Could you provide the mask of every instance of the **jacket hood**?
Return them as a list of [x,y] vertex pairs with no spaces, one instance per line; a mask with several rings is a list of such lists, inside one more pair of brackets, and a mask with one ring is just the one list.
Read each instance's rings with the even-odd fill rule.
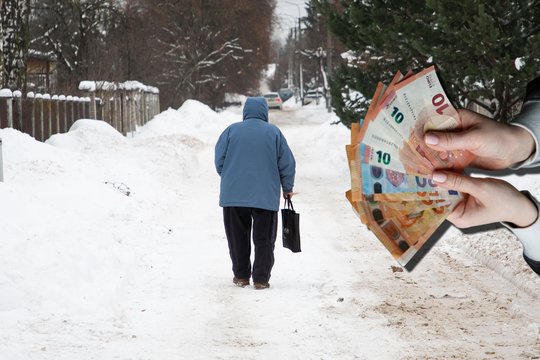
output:
[[268,122],[268,105],[264,97],[248,97],[246,100],[243,111],[243,120],[250,119],[259,119]]

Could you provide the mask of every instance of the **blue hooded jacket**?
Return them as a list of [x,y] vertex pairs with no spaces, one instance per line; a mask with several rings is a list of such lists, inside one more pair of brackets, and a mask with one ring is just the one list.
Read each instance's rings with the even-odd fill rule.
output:
[[218,173],[221,177],[220,196],[219,206],[224,207],[251,207],[275,211],[279,211],[280,193],[281,188],[284,192],[292,192],[294,184],[295,170],[295,160],[284,136],[276,126],[268,123],[268,106],[266,100],[261,97],[249,97],[244,105],[242,122],[235,123],[226,128],[219,138],[215,148],[215,166]]

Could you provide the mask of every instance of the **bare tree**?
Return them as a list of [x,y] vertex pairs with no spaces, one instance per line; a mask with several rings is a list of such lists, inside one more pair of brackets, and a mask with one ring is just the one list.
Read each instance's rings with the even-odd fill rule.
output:
[[45,52],[53,51],[59,62],[59,81],[66,88],[73,89],[77,81],[97,78],[110,81],[137,80],[160,88],[160,102],[163,108],[180,106],[188,98],[198,99],[214,107],[221,106],[225,92],[245,93],[257,90],[263,69],[269,61],[271,50],[272,17],[276,0],[255,1],[251,0],[78,0],[65,1],[49,0],[33,0],[32,27],[32,47]]
[[60,80],[66,87],[73,88],[79,81],[93,77],[104,71],[103,61],[109,62],[108,69],[114,68],[110,62],[111,57],[106,56],[105,50],[115,52],[108,45],[108,36],[119,24],[119,8],[115,0],[79,0],[67,1],[45,0],[36,1],[33,5],[32,20],[32,47],[44,51],[51,51],[55,54],[60,66]]

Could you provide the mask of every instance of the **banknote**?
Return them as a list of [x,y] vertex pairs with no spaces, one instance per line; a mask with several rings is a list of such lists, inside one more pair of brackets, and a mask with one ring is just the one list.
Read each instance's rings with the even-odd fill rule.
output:
[[398,193],[407,193],[430,192],[435,191],[439,188],[431,179],[415,175],[382,168],[377,166],[361,163],[362,192],[364,195]]
[[405,266],[416,253],[426,242],[434,232],[446,218],[451,211],[451,207],[445,206],[423,210],[399,216],[385,217],[384,203],[376,202],[363,202],[363,210],[367,219],[369,228],[398,261],[401,265]]
[[[399,129],[399,133],[406,137],[411,149],[417,153],[419,158],[426,160],[430,163],[432,169],[446,169],[461,170],[472,161],[473,156],[470,152],[461,150],[447,151],[436,151],[428,147],[423,140],[425,132],[437,130],[453,130],[461,128],[462,122],[456,110],[447,97],[438,77],[434,65],[416,74],[395,85],[395,100],[393,104],[388,101],[381,105],[382,111],[394,120],[391,124]],[[415,166],[408,162],[410,166]]]
[[351,177],[351,188],[345,195],[358,218],[367,226],[398,261],[402,265],[406,265],[433,234],[458,204],[464,199],[464,195],[456,191],[439,188],[430,178],[434,169],[449,169],[461,171],[474,157],[466,151],[437,152],[426,146],[423,140],[426,131],[453,130],[461,128],[459,115],[446,96],[433,65],[416,74],[409,72],[404,76],[398,71],[387,86],[379,82],[364,118],[351,126],[351,143],[346,145],[347,158]]
[[[415,154],[406,143],[400,150],[393,146],[387,147],[379,144],[374,146],[365,143],[361,143],[357,149],[358,153],[356,158],[363,163],[399,172],[427,176],[431,174],[432,170],[427,161],[426,162],[416,159]],[[414,164],[414,169],[411,170],[410,162]]]

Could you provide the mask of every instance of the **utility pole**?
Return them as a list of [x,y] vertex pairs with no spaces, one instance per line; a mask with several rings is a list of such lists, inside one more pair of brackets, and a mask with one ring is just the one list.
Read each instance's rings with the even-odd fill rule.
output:
[[301,49],[302,45],[301,28],[301,22],[302,20],[300,6],[296,3],[291,1],[283,0],[283,2],[287,3],[296,7],[298,11],[298,37],[297,50],[299,66],[299,75],[300,95],[303,106],[303,97],[304,93],[303,88],[303,83],[302,64],[302,60]]
[[302,47],[301,26],[301,18],[299,15],[298,22],[298,42],[299,72],[300,92],[301,102],[303,106],[304,93],[303,88],[303,77],[302,60],[302,56],[301,51]]
[[[293,88],[294,78],[294,53],[289,42],[289,45],[287,46],[289,58],[288,77],[288,88],[291,89]],[[290,32],[290,39],[293,39],[293,30],[291,27]]]
[[[328,84],[330,83],[329,82],[332,78],[332,72],[333,68],[332,59],[333,52],[332,50],[333,46],[332,39],[332,35],[330,31],[329,25],[327,22],[326,26],[327,30],[327,76]],[[326,90],[327,94],[326,99],[327,103],[327,111],[330,113],[332,110],[331,97],[330,92],[328,87]]]

